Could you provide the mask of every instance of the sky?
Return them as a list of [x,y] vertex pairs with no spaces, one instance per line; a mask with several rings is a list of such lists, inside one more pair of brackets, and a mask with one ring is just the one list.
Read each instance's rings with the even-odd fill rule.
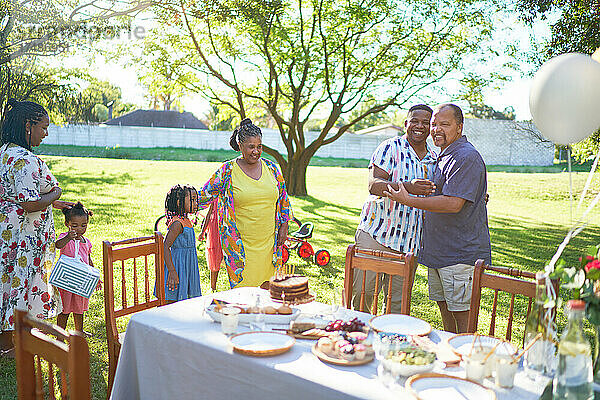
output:
[[[80,67],[88,65],[92,74],[100,79],[108,81],[121,88],[124,101],[135,104],[141,108],[148,108],[148,101],[145,97],[145,91],[139,83],[135,68],[116,61],[108,61],[97,51],[96,53],[85,56],[75,55],[50,62],[55,66],[59,63],[65,67]],[[484,91],[486,104],[491,106],[495,109],[501,111],[510,106],[514,108],[518,120],[529,120],[531,116],[529,109],[529,90],[533,73],[536,67],[525,59],[517,61],[520,71],[505,71],[512,79],[507,82],[496,82],[498,88],[491,87]],[[501,44],[514,44],[520,49],[519,53],[524,55],[532,51],[530,37],[534,37],[536,41],[540,41],[549,36],[549,27],[547,21],[541,21],[532,27],[527,27],[520,23],[515,16],[508,18],[504,16],[498,17],[495,23],[497,31],[494,38],[495,42]],[[200,118],[208,112],[209,104],[199,95],[190,95],[182,100],[184,111],[190,111]],[[443,84],[448,94],[442,98],[435,98],[439,103],[453,101],[452,96],[458,92],[459,88],[457,81],[450,78]],[[472,67],[484,72],[492,71],[509,58],[501,55],[495,59],[490,61],[485,65],[474,63]],[[129,35],[128,40],[139,40],[145,34],[138,30],[139,35]],[[137,26],[148,27],[148,21],[138,21]],[[468,104],[458,102],[462,107]],[[134,21],[134,30],[136,25]]]

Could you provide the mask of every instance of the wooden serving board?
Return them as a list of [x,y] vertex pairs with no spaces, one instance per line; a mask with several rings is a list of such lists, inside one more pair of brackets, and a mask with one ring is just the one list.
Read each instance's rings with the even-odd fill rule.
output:
[[309,329],[309,330],[302,332],[294,332],[290,330],[287,330],[287,334],[293,337],[298,339],[313,340],[317,340],[323,337],[328,337],[328,335],[334,332],[327,332],[323,330],[323,334],[307,334],[305,333],[313,329]]
[[312,347],[312,353],[316,356],[322,361],[328,363],[336,365],[345,366],[355,366],[367,364],[371,362],[374,358],[374,351],[367,352],[364,359],[360,360],[353,360],[351,361],[340,358],[330,356],[324,353],[317,348],[316,342]]

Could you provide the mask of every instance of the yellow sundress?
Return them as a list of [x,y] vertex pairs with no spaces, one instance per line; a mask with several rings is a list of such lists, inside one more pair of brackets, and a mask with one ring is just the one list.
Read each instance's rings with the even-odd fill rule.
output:
[[275,236],[275,221],[276,203],[279,195],[276,180],[265,163],[261,159],[261,177],[257,180],[250,177],[240,168],[237,162],[233,162],[232,175],[233,197],[234,201],[236,224],[241,237],[245,252],[246,261],[243,276],[243,281],[235,287],[250,286],[258,286],[269,279],[274,274],[273,257],[273,252]]

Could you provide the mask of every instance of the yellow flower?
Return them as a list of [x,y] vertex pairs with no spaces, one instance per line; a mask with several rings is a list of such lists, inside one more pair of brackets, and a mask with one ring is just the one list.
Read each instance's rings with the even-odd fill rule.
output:
[[6,230],[2,232],[1,237],[6,241],[10,240],[12,237],[12,232],[10,230]]
[[[48,251],[51,252],[55,252],[55,244],[56,243],[52,242],[49,244]],[[2,222],[1,220],[0,222]]]
[[5,154],[2,161],[3,164],[6,164],[8,160],[9,156],[8,154]]
[[14,277],[11,285],[14,289],[15,288],[19,287],[21,283],[19,277]]
[[24,159],[18,159],[14,164],[14,169],[15,171],[19,171],[21,169],[25,166],[26,162]]
[[26,256],[22,256],[18,259],[18,263],[20,267],[25,268],[27,265],[27,258]]
[[3,274],[1,279],[2,283],[7,283],[9,281],[9,277],[7,273]]
[[0,222],[2,222],[6,221],[7,217],[6,215],[2,214],[0,214]]

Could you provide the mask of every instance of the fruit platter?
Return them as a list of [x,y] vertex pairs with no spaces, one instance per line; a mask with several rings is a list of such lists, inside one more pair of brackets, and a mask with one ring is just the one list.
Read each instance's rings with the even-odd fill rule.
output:
[[317,340],[323,337],[328,337],[335,332],[361,332],[368,333],[369,329],[364,322],[360,321],[357,317],[351,320],[345,321],[340,319],[323,324],[315,322],[294,321],[290,322],[290,327],[287,332],[290,335],[296,338]]

